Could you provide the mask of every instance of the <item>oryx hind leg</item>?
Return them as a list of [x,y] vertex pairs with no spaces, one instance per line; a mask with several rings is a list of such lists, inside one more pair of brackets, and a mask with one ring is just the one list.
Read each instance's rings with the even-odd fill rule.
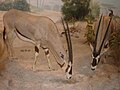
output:
[[35,71],[36,61],[37,63],[37,58],[39,54],[40,44],[39,44],[35,46],[35,51],[34,62],[32,67],[33,71]]
[[46,59],[47,57],[48,66],[50,70],[54,70],[54,69],[51,64],[50,57],[50,53],[49,48],[43,47],[42,47],[45,53]]

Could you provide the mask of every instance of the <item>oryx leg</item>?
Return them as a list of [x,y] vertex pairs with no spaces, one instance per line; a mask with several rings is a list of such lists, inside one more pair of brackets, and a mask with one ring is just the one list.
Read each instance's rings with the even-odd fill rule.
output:
[[35,46],[35,53],[34,62],[32,67],[33,71],[35,71],[36,61],[37,63],[37,58],[39,54],[40,44],[39,44]]
[[6,38],[6,42],[9,56],[9,58],[13,58],[14,54],[13,46],[13,42],[16,36],[15,35],[14,30],[13,30],[7,34]]
[[49,69],[52,70],[54,70],[51,64],[50,58],[50,54],[49,51],[50,53],[49,48],[43,47],[42,47],[45,53],[47,60]]

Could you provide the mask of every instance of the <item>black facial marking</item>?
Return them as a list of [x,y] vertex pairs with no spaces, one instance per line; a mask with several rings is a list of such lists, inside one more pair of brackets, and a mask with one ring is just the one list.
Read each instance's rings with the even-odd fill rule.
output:
[[96,57],[100,54],[97,52],[93,52],[93,56]]
[[72,66],[69,73],[70,74],[72,75]]
[[69,64],[65,71],[67,72],[70,66]]
[[93,60],[92,65],[93,67],[97,65],[96,59],[94,57]]
[[98,58],[98,64],[100,62],[100,58]]
[[39,50],[37,46],[35,46],[35,50],[38,54],[39,52]]

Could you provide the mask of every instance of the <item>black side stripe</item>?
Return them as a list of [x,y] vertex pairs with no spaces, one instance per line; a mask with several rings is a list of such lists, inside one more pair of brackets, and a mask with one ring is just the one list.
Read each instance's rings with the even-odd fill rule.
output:
[[16,28],[15,28],[18,33],[22,36],[26,38],[31,40],[32,39],[28,37],[19,32],[20,31]]

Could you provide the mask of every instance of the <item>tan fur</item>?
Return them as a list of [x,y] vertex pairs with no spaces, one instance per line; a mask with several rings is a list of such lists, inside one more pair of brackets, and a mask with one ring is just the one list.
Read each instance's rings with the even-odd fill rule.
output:
[[[59,35],[58,30],[55,24],[50,18],[43,16],[35,16],[23,11],[12,9],[13,10],[9,10],[3,17],[3,22],[6,29],[6,34],[8,41],[9,42],[9,46],[13,46],[11,45],[10,44],[12,44],[12,41],[10,36],[14,36],[12,35],[14,34],[10,35],[10,34],[15,31],[18,37],[20,38],[18,32],[18,30],[21,34],[29,39],[29,42],[31,42],[35,45],[37,46],[39,43],[41,47],[47,47],[54,53],[57,58],[59,58],[59,63],[63,64],[64,60],[61,60],[60,53],[61,52],[64,56],[66,60],[66,53],[63,46],[62,42]],[[26,41],[25,38],[24,40]]]

